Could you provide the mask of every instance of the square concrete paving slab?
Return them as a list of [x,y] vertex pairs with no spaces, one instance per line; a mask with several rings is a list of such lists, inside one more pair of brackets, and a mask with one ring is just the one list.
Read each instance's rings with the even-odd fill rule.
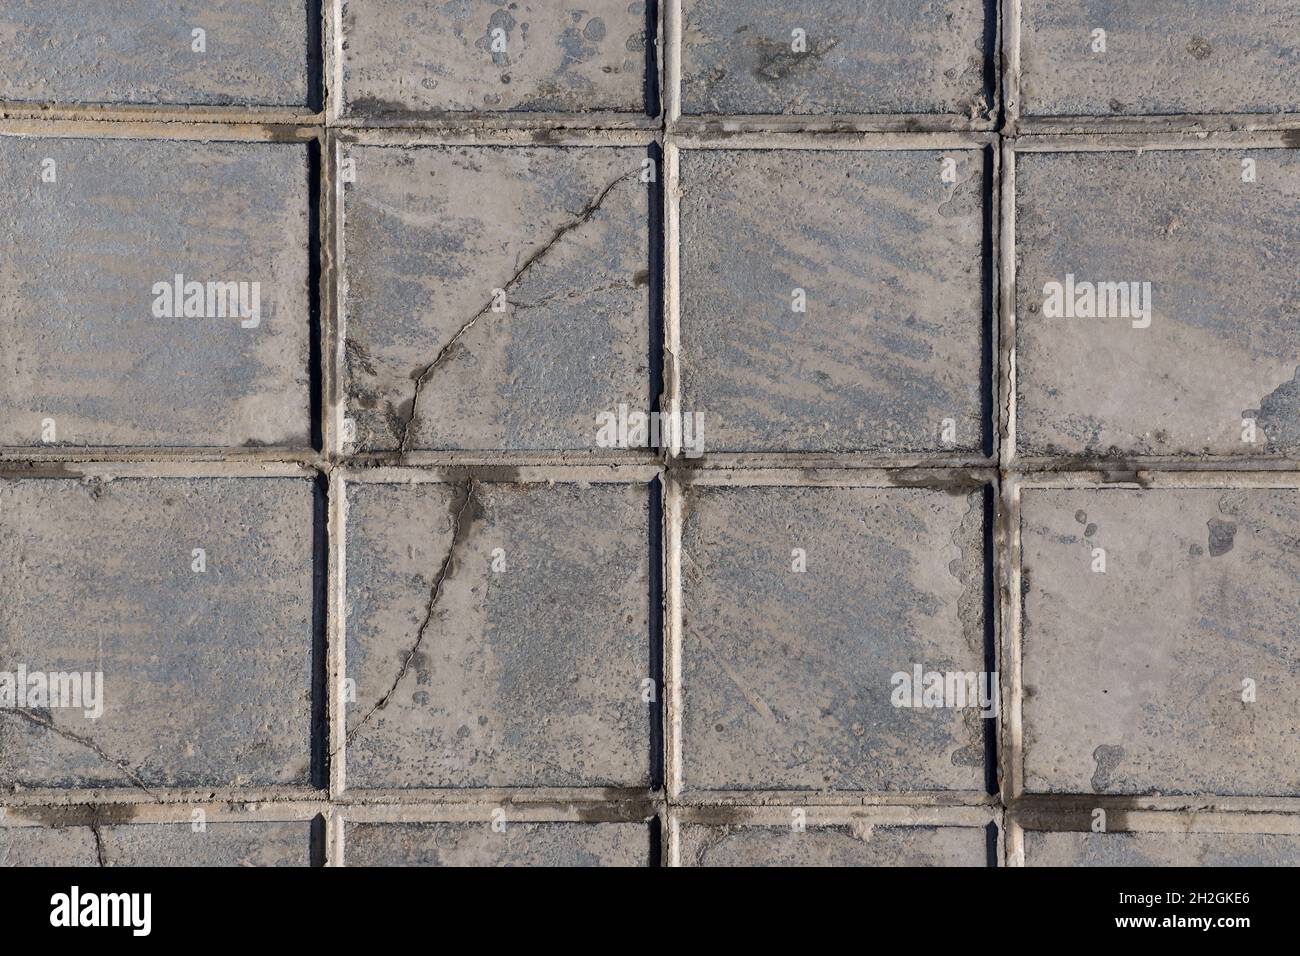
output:
[[195,832],[189,823],[157,824],[37,827],[0,827],[0,866],[121,866],[128,867],[253,866],[308,866],[311,862],[311,824],[307,822],[239,823],[207,822],[205,831]]
[[684,824],[680,830],[681,866],[747,867],[764,866],[790,867],[987,866],[989,862],[988,831],[970,827],[900,826],[876,826],[856,824],[809,826],[799,833],[788,827]]
[[651,847],[649,828],[643,823],[510,822],[507,816],[503,831],[493,830],[490,823],[347,823],[344,830],[346,866],[490,867],[644,867],[650,863]]
[[0,232],[8,238],[0,272],[0,444],[16,446],[308,446],[310,438],[309,168],[307,146],[285,144],[0,137]]
[[645,0],[518,0],[463,0],[454,4],[430,0],[343,0],[340,63],[344,117],[377,120],[445,113],[536,112],[644,112],[647,107],[647,31],[656,21]]
[[1259,867],[1300,866],[1300,837],[1292,835],[1234,833],[1124,832],[1093,833],[1077,832],[1043,832],[1027,831],[1024,836],[1025,865],[1059,867],[1140,867],[1163,866],[1194,867]]
[[[1017,451],[1028,456],[1193,455],[1233,456],[1300,455],[1300,275],[1292,266],[1300,253],[1300,152],[1283,149],[1106,151],[1016,154],[1016,331]],[[1256,181],[1242,181],[1249,169]]]
[[[313,484],[307,479],[118,479],[110,482],[42,479],[0,480],[0,704],[0,784],[3,789],[172,787],[309,785],[311,780],[313,655]],[[52,675],[72,675],[51,692]]]
[[357,450],[436,449],[564,450],[597,448],[599,413],[650,408],[650,187],[640,181],[645,148],[407,147],[343,147],[356,164],[357,182],[345,187],[344,386],[347,412],[355,423]]
[[357,691],[347,713],[347,784],[351,788],[647,786],[649,781],[655,708],[642,700],[642,681],[650,677],[649,520],[652,485],[488,484],[476,481],[457,484],[352,484],[347,491],[346,670]]
[[986,447],[988,375],[984,192],[989,169],[984,151],[744,150],[687,150],[680,155],[681,205],[680,326],[682,410],[702,414],[707,451],[977,452]]
[[925,5],[906,0],[863,3],[858,0],[821,0],[793,5],[779,0],[683,0],[682,107],[683,114],[949,114],[969,122],[988,120],[993,101],[992,66],[997,5],[980,0],[939,0]]
[[1047,793],[1300,795],[1295,729],[1300,713],[1295,687],[1300,673],[1300,614],[1295,595],[1300,573],[1300,491],[1292,489],[1028,489],[1022,492],[1024,745],[1026,790]]
[[986,722],[977,707],[916,707],[909,692],[895,705],[896,674],[985,671],[985,584],[983,492],[951,493],[907,489],[733,488],[694,486],[685,490],[682,533],[683,599],[681,662],[682,759],[685,790],[860,790],[864,791],[981,790],[986,786]]
[[80,0],[7,0],[0,9],[0,39],[5,49],[5,69],[0,74],[0,100],[65,105],[104,104],[306,107],[313,96],[311,62],[319,60],[319,35],[319,7],[315,0],[118,0],[89,7]]
[[1293,40],[1300,35],[1300,7],[1270,0],[1184,0],[1178,4],[1099,3],[1088,0],[1020,0],[1021,114],[1036,117],[1096,116],[1101,117],[1168,116],[1172,114],[1266,114],[1300,111],[1300,54]]

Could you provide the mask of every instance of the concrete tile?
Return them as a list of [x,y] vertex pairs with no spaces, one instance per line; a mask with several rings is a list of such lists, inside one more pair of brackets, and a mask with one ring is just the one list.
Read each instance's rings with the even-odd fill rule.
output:
[[[1114,116],[1222,113],[1268,113],[1300,110],[1300,89],[1295,82],[1300,61],[1293,40],[1300,32],[1300,8],[1267,0],[1186,0],[1175,5],[1047,0],[1021,0],[1021,112],[1028,116]],[[1094,30],[1104,30],[1105,51],[1094,50]]]
[[[1300,669],[1300,615],[1295,602],[1295,581],[1300,578],[1300,491],[1292,489],[1167,489],[1142,491],[1024,489],[1021,519],[1024,575],[1023,708],[1026,788],[1032,792],[1300,795],[1300,773],[1295,760],[1295,730],[1300,708],[1293,691]],[[1094,572],[1096,549],[1104,549],[1105,573]],[[1255,702],[1244,702],[1245,680],[1254,681]]]
[[[793,6],[780,0],[683,0],[684,31],[682,56],[683,114],[863,114],[920,113],[956,114],[971,120],[985,120],[993,98],[986,82],[986,53],[992,56],[990,30],[995,7],[980,0],[945,0],[920,6],[911,0],[881,0],[868,4],[852,0],[818,0]],[[803,51],[795,51],[795,29],[804,30]]]
[[1125,867],[1174,866],[1185,867],[1266,866],[1300,866],[1300,837],[1293,835],[1226,833],[1039,832],[1027,831],[1024,837],[1025,865],[1063,867],[1090,866]]
[[230,823],[209,822],[204,832],[194,832],[189,822],[176,824],[99,825],[98,836],[90,826],[47,828],[0,828],[0,866],[138,866],[161,867],[192,866],[310,866],[310,822]]
[[448,449],[564,450],[597,446],[597,415],[626,403],[633,410],[648,410],[651,394],[649,205],[651,188],[639,180],[646,149],[602,148],[437,147],[423,148],[349,147],[358,181],[346,187],[345,315],[346,323],[344,385],[348,415],[355,421],[358,448]]
[[643,867],[650,862],[649,828],[643,823],[556,823],[510,822],[507,816],[504,831],[494,831],[489,823],[346,823],[345,828],[345,860],[347,866],[558,867]]
[[535,111],[577,113],[596,111],[639,112],[646,110],[646,41],[648,20],[645,0],[519,0],[467,0],[449,4],[432,0],[344,0],[342,7],[342,75],[345,115],[373,119],[437,112]]
[[[184,446],[309,445],[309,352],[310,341],[308,156],[305,145],[13,137],[0,137],[0,231],[7,237],[0,287],[0,445]],[[244,283],[247,319],[223,296],[196,296],[192,304],[207,317],[167,317],[176,275],[191,284]]]
[[787,827],[740,825],[721,826],[686,824],[680,828],[682,866],[748,867],[763,866],[789,867],[988,866],[988,831],[977,828],[922,826],[874,826],[858,824],[808,826],[802,833]]
[[[0,706],[0,788],[178,787],[308,785],[310,781],[313,639],[313,487],[307,479],[118,479],[111,482],[37,479],[0,481],[0,671],[14,676],[24,666],[29,689],[36,673],[102,673],[102,715],[93,717],[95,707],[43,706],[31,697],[26,707]],[[194,549],[203,549],[204,572],[196,572]]]
[[[1300,276],[1289,266],[1300,254],[1300,224],[1293,212],[1300,197],[1300,157],[1295,150],[1270,150],[1020,153],[1016,159],[1017,447],[1028,455],[1251,455],[1300,453]],[[1069,275],[1077,283],[1124,283],[1131,296],[1127,318],[1119,300],[1106,302],[1106,317],[1049,316],[1058,283],[1063,299]],[[1255,442],[1242,441],[1244,418],[1255,420]],[[1254,162],[1256,182],[1243,182],[1243,159]],[[1151,308],[1146,315],[1132,308],[1132,289]]]
[[[696,486],[685,491],[683,536],[682,745],[685,790],[702,789],[909,790],[982,790],[985,785],[985,722],[978,709],[894,707],[894,673],[984,670],[983,495],[906,489],[734,488]],[[796,573],[797,549],[802,549],[807,570]]]
[[[0,100],[78,105],[105,104],[308,106],[309,93],[309,17],[319,17],[318,4],[304,0],[118,0],[89,8],[79,0],[6,0],[0,11],[0,37],[5,40],[6,66],[0,77]],[[196,50],[196,28],[204,31],[202,52]]]
[[347,491],[346,673],[356,684],[356,702],[347,709],[347,777],[348,787],[643,786],[649,783],[652,708],[642,701],[642,681],[650,676],[648,526],[651,489],[648,485],[488,484],[352,485]]
[[[700,150],[681,155],[681,331],[683,410],[701,413],[708,451],[978,451],[984,444],[983,414],[986,370],[984,326],[984,154],[977,150],[934,151]],[[941,181],[946,157],[955,160],[953,185]],[[800,288],[807,311],[795,311]]]

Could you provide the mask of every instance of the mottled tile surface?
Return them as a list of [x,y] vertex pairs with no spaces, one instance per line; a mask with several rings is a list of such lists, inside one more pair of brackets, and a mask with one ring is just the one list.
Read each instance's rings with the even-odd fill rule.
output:
[[[1300,579],[1300,491],[1263,489],[1062,490],[1026,489],[1022,495],[1024,590],[1023,705],[1026,788],[1033,792],[1300,795],[1295,729],[1300,712],[1295,690],[1300,671],[1300,621],[1295,582]],[[1105,573],[1093,572],[1097,548],[1105,550]],[[1254,681],[1255,702],[1244,702],[1245,680]]]
[[992,96],[985,54],[992,55],[989,30],[992,5],[980,0],[872,0],[821,0],[793,5],[783,0],[683,0],[682,109],[684,114],[826,114],[923,113],[956,114],[968,119],[986,119]]
[[[306,479],[120,479],[109,482],[39,479],[0,482],[0,672],[103,672],[102,716],[86,717],[85,708],[0,707],[0,788],[161,787],[307,785],[310,781],[313,632],[313,488]],[[206,571],[195,572],[195,548],[203,549]]]
[[646,110],[646,43],[648,19],[644,0],[457,0],[342,0],[343,49],[341,63],[345,115],[373,119],[434,112],[542,111],[579,113],[592,111],[639,112]]
[[208,822],[204,831],[196,832],[190,823],[165,824],[99,825],[96,830],[86,826],[52,828],[0,828],[0,866],[117,866],[180,867],[203,866],[230,867],[306,866],[310,864],[310,822],[230,823]]
[[[1300,252],[1300,158],[1293,149],[1022,153],[1016,157],[1016,366],[1018,451],[1033,455],[1296,455],[1300,450],[1300,276],[1292,266]],[[1078,283],[1124,283],[1130,294],[1129,318],[1107,297],[1105,316],[1049,316],[1055,282],[1064,290],[1069,275]],[[1131,283],[1150,283],[1150,317],[1134,314]],[[1255,443],[1243,442],[1243,418],[1256,421]],[[1256,182],[1243,182],[1243,159],[1253,162]],[[1088,307],[1077,290],[1074,305]]]
[[506,816],[504,830],[494,831],[490,823],[347,823],[345,833],[347,866],[568,867],[641,867],[649,863],[651,846],[648,827],[642,823],[554,823],[512,822]]
[[[900,489],[692,488],[685,490],[683,539],[682,746],[686,789],[919,790],[980,790],[985,780],[984,720],[977,709],[894,707],[892,674],[909,673],[917,663],[927,671],[984,671],[983,495]],[[796,573],[794,549],[803,549],[807,570]]]
[[[49,444],[107,446],[307,446],[310,438],[308,349],[310,340],[308,166],[307,147],[282,144],[4,137],[0,137],[0,233],[7,238],[0,262],[0,444],[22,446]],[[155,285],[174,286],[178,274],[188,283],[204,284],[191,317]],[[209,302],[208,283],[242,283],[248,318],[224,295]]]
[[[976,151],[699,150],[681,155],[681,370],[684,410],[701,413],[708,451],[975,451],[984,446],[981,416],[984,371],[983,222],[983,153]],[[944,159],[953,159],[953,183],[943,182]],[[945,418],[952,422],[951,442],[944,441]]]
[[319,16],[317,4],[308,0],[125,0],[88,4],[81,0],[6,0],[0,7],[0,46],[4,51],[4,69],[0,71],[0,100],[74,105],[101,104],[307,106],[310,98],[309,35],[318,44],[319,27],[309,31],[309,17]]
[[1121,832],[1100,833],[1027,831],[1024,836],[1025,862],[1027,866],[1073,867],[1078,866],[1127,867],[1173,866],[1184,867],[1209,867],[1242,866],[1261,867],[1300,866],[1300,836],[1288,835],[1236,833],[1143,833]]
[[649,784],[652,708],[642,701],[641,682],[649,676],[649,485],[512,484],[352,485],[348,494],[346,672],[356,683],[358,701],[347,708],[347,778],[349,787],[642,786]]
[[787,867],[987,866],[989,835],[985,829],[929,826],[876,826],[857,824],[808,826],[803,832],[795,832],[791,827],[686,825],[681,826],[681,865],[689,866],[752,867],[764,866]]
[[357,448],[558,450],[597,448],[597,415],[626,403],[631,410],[648,410],[651,395],[649,186],[640,180],[646,149],[477,147],[414,148],[350,147],[358,182],[346,187],[344,388],[347,413],[356,423]]
[[[1300,7],[1271,0],[1187,0],[1174,4],[1080,0],[1021,0],[1020,47],[1022,113],[1030,116],[1112,116],[1220,113],[1269,113],[1300,110],[1300,52],[1294,39],[1300,35]],[[1104,30],[1105,51],[1094,51],[1094,30]]]

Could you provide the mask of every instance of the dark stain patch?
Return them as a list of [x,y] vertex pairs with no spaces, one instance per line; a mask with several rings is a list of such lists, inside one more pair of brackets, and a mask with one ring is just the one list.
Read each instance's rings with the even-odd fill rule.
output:
[[1204,555],[1204,549],[1198,544],[1192,544],[1189,548],[1189,555],[1193,557],[1199,557]]
[[[1283,383],[1262,399],[1256,417],[1259,425],[1264,431],[1267,441],[1267,448],[1271,451],[1293,451],[1300,448],[1300,367],[1290,380]],[[1244,411],[1242,417],[1250,417]],[[1300,146],[1299,142],[1292,144]]]
[[517,465],[495,465],[448,466],[438,470],[438,476],[441,480],[451,483],[460,483],[471,480],[478,483],[496,484],[520,483],[520,469]]
[[1194,36],[1187,45],[1187,52],[1197,60],[1204,60],[1210,57],[1212,50],[1212,46],[1204,37]]
[[1282,132],[1282,139],[1284,146],[1292,148],[1300,148],[1300,129],[1287,130]]
[[367,349],[354,338],[346,337],[344,343],[344,356],[349,378],[355,377],[358,371],[372,377],[378,375]]
[[1089,523],[1084,530],[1084,538],[1092,538],[1098,531],[1098,525],[1095,523]]
[[1125,752],[1123,746],[1113,745],[1100,745],[1093,751],[1093,758],[1096,764],[1095,770],[1091,780],[1091,785],[1094,792],[1103,792],[1114,783],[1112,775],[1124,758]]
[[761,62],[753,71],[756,78],[763,82],[780,82],[801,66],[821,59],[839,44],[839,39],[833,38],[820,44],[815,43],[805,52],[795,52],[785,43],[776,43],[765,40],[759,41]]
[[1217,518],[1212,518],[1207,521],[1209,536],[1208,550],[1211,556],[1216,557],[1227,553],[1233,549],[1237,525]]
[[925,468],[903,468],[887,472],[887,478],[892,486],[902,488],[913,488],[937,491],[963,497],[988,484],[988,480],[975,471]]
[[1082,524],[1087,524],[1087,513],[1082,510],[1077,510],[1074,517],[1077,523]]
[[80,480],[86,477],[85,472],[59,462],[9,462],[0,464],[0,480],[33,479],[73,479]]
[[35,822],[50,828],[60,828],[86,826],[120,825],[132,822],[140,813],[140,805],[125,803],[121,804],[53,806],[40,807],[16,806],[9,808],[9,816],[27,822]]

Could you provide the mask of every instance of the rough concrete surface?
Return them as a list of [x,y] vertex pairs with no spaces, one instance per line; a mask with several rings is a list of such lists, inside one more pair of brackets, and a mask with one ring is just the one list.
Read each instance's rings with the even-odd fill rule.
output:
[[[684,501],[682,685],[684,784],[688,789],[901,790],[980,790],[985,780],[984,726],[977,709],[895,707],[893,673],[911,674],[917,663],[927,671],[984,672],[983,497],[979,490],[959,494],[907,489],[689,488]],[[797,573],[795,548],[803,550],[807,569]]]
[[925,3],[903,0],[864,3],[859,0],[826,0],[816,3],[789,4],[780,0],[683,0],[682,109],[684,114],[869,114],[884,113],[955,114],[971,120],[985,119],[993,101],[986,65],[993,53],[987,18],[993,15],[993,4],[980,0],[937,0]]
[[[127,139],[0,137],[0,235],[6,237],[0,272],[0,446],[307,446],[309,441],[309,345],[308,160],[306,147],[284,144],[175,142]],[[246,283],[234,296],[208,294],[209,283]],[[183,277],[179,302],[175,291],[177,274]],[[191,301],[191,282],[204,286]]]
[[989,833],[975,827],[877,826],[855,823],[831,826],[811,826],[799,833],[789,827],[682,825],[681,865],[745,867],[768,866],[798,867],[987,866]]
[[1300,866],[1300,837],[1292,835],[1234,833],[1031,832],[1025,834],[1025,865],[1063,867],[1089,866],[1126,867],[1178,866],[1185,867],[1257,867]]
[[642,682],[650,673],[648,555],[649,488],[645,485],[514,485],[465,482],[458,484],[354,485],[348,490],[346,672],[356,683],[356,702],[347,709],[348,787],[645,786],[649,783],[652,709],[642,698]]
[[73,826],[48,829],[28,827],[0,827],[0,866],[123,866],[127,867],[254,866],[307,866],[310,862],[310,822],[241,823],[206,822],[202,831],[196,832],[191,823]]
[[[1300,793],[1295,731],[1300,709],[1294,689],[1300,673],[1300,612],[1296,604],[1296,582],[1300,577],[1300,489],[1049,490],[1028,488],[1022,495],[1024,594],[1023,652],[1026,783],[1030,791],[1129,794],[1156,792],[1294,796]],[[1104,549],[1105,573],[1093,571],[1097,548]]]
[[516,0],[464,0],[454,3],[432,0],[344,0],[342,7],[342,49],[343,109],[347,115],[372,120],[433,112],[543,111],[560,112],[641,112],[646,108],[647,22],[645,0]]
[[[1300,254],[1300,158],[1293,149],[1021,153],[1016,159],[1017,440],[1020,453],[1098,457],[1117,454],[1241,456],[1300,453],[1300,274],[1290,266]],[[1091,318],[1067,315],[1049,316],[1049,283],[1065,284],[1071,274],[1077,283],[1125,283],[1130,293],[1129,319],[1118,308]],[[1131,283],[1150,283],[1149,317],[1134,315]],[[1252,162],[1256,181],[1243,182],[1243,160]],[[1244,436],[1243,419],[1255,422],[1254,435]]]
[[597,448],[597,414],[624,406],[647,411],[652,391],[649,367],[650,262],[648,218],[651,188],[640,179],[647,150],[491,147],[419,148],[351,147],[346,153],[356,163],[357,181],[345,187],[345,389],[347,413],[355,422],[357,449],[459,449],[556,450]]
[[496,831],[491,823],[429,823],[395,824],[347,823],[345,827],[345,857],[347,866],[455,866],[634,867],[647,865],[650,859],[651,843],[649,828],[643,823],[550,823],[510,822],[507,815]]
[[[11,793],[34,788],[136,788],[146,800],[156,787],[308,785],[311,781],[313,626],[313,488],[306,479],[120,479],[108,482],[49,478],[0,482],[0,671],[102,673],[102,715],[88,716],[86,706],[0,707],[0,788]],[[196,571],[195,549],[202,549],[205,571]]]
[[[715,150],[687,151],[681,158],[681,364],[683,409],[703,415],[708,451],[979,451],[986,431],[982,424],[984,309],[982,287],[984,154],[979,150],[930,151]],[[943,182],[944,159],[953,159],[953,183]]]
[[81,0],[7,0],[0,8],[0,48],[4,49],[5,66],[0,72],[0,101],[78,105],[115,104],[281,106],[307,106],[309,94],[309,18],[319,15],[314,0],[126,0],[89,4]]
[[[1177,4],[1097,2],[1093,0],[1020,0],[1020,48],[1022,113],[1034,116],[1110,116],[1221,113],[1268,113],[1300,110],[1300,88],[1295,37],[1300,35],[1300,7],[1271,0],[1183,0]],[[1104,30],[1104,50],[1093,49],[1099,45],[1093,31]]]

